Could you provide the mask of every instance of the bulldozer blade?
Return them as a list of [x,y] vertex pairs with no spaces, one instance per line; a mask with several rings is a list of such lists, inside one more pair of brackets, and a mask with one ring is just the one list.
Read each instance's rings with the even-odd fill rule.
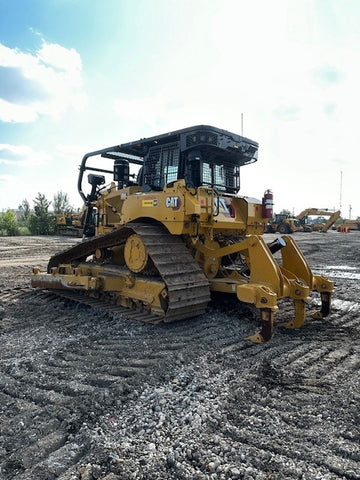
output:
[[271,309],[267,308],[260,309],[261,327],[260,331],[254,334],[243,339],[245,341],[249,341],[255,344],[263,344],[269,341],[272,337],[273,333],[274,317],[274,313]]
[[295,329],[299,328],[304,324],[306,315],[305,308],[306,302],[303,300],[294,300],[294,306],[295,314],[294,319],[288,322],[281,324],[281,327],[283,327],[287,329]]
[[310,316],[314,319],[319,319],[327,317],[330,313],[331,307],[331,293],[327,292],[322,292],[321,295],[321,307],[320,311],[315,312]]

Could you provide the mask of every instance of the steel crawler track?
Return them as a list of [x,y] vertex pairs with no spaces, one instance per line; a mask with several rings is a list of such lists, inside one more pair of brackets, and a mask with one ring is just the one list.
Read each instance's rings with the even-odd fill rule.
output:
[[[203,314],[210,299],[209,282],[179,236],[172,235],[161,225],[130,223],[104,236],[84,241],[61,253],[51,257],[48,266],[48,272],[51,273],[51,268],[59,265],[83,261],[97,249],[110,248],[125,242],[130,235],[135,233],[141,236],[144,244],[168,291],[168,307],[163,317],[150,316],[148,321],[156,323],[160,320],[164,322],[170,322]],[[72,299],[85,303],[89,303],[85,296],[71,292]],[[68,291],[59,291],[60,295],[69,298]],[[140,314],[142,320],[146,322],[146,315]],[[125,313],[128,310],[120,307],[121,313]],[[112,264],[105,264],[109,268]]]

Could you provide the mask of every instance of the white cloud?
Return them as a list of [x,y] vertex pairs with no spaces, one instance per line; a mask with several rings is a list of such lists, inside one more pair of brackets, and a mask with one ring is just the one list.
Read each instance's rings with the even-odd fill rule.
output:
[[0,121],[11,123],[12,122],[24,123],[31,122],[35,121],[38,117],[38,112],[36,108],[25,105],[17,105],[6,101],[0,98]]
[[48,200],[52,201],[55,193],[60,190],[68,193],[70,203],[77,208],[81,206],[82,202],[77,190],[78,166],[84,153],[84,149],[75,145],[65,145],[59,144],[49,151],[43,150],[37,150],[27,145],[0,144],[0,183],[1,187],[0,204],[0,211],[9,208],[16,208],[25,198],[31,203],[39,192],[45,195]]
[[27,146],[18,146],[7,144],[0,144],[0,164],[27,167],[40,166],[44,166],[48,164],[51,158],[50,155],[44,152],[35,151],[31,147]]
[[67,49],[57,44],[50,44],[43,41],[40,49],[33,54],[21,52],[17,49],[12,49],[0,43],[0,66],[1,70],[0,85],[0,121],[22,123],[35,121],[39,116],[46,115],[57,118],[69,108],[82,109],[86,103],[86,95],[83,90],[82,71],[82,65],[80,55],[73,49]]
[[[155,7],[154,18],[149,18],[149,40],[137,55],[133,53],[133,37],[121,37],[121,42],[105,45],[106,55],[96,53],[85,67],[94,93],[86,117],[67,116],[64,123],[58,122],[58,139],[53,131],[45,138],[42,149],[52,155],[47,172],[37,171],[32,189],[74,189],[76,202],[76,170],[84,153],[118,142],[125,142],[197,124],[209,124],[241,134],[241,114],[244,113],[244,135],[260,142],[259,161],[242,169],[242,194],[261,198],[264,190],[270,188],[274,191],[276,211],[294,208],[296,213],[309,206],[331,208],[339,205],[339,177],[343,170],[343,206],[353,205],[353,215],[360,215],[360,203],[357,193],[358,176],[357,119],[360,108],[360,97],[357,93],[360,77],[358,55],[360,44],[356,20],[360,9],[331,2],[332,8],[323,2],[258,1],[226,0],[226,2],[198,0],[181,2],[174,7],[170,1],[165,22],[172,26],[162,38],[158,12]],[[42,115],[60,116],[67,108],[81,108],[86,99],[83,91],[81,58],[77,51],[54,43],[42,42],[40,48],[31,54],[0,45],[0,120],[8,122],[32,122]],[[51,141],[73,144],[49,146]],[[4,68],[10,81],[4,85]],[[9,161],[11,157],[1,154],[1,159]],[[61,172],[54,174],[53,170],[61,167]],[[122,58],[123,48],[129,55]]]
[[19,180],[15,175],[7,174],[0,174],[0,184],[7,184],[10,182],[16,184],[14,183],[19,182]]
[[57,152],[62,155],[66,156],[66,158],[71,159],[75,159],[79,161],[81,160],[85,153],[89,150],[89,146],[74,145],[62,144],[58,144],[56,147]]
[[43,42],[41,49],[38,52],[37,56],[45,65],[49,65],[61,70],[65,72],[69,72],[79,74],[82,69],[82,65],[81,58],[78,52],[74,48],[69,49],[57,44],[51,44]]

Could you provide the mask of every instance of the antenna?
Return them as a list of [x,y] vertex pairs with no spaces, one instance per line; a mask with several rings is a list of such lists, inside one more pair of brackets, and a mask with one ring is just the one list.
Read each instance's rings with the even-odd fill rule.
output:
[[351,217],[352,207],[353,206],[349,205],[349,218],[351,221]]
[[241,136],[243,136],[243,113],[241,113]]
[[342,207],[342,171],[340,171],[340,202],[339,209],[341,213]]

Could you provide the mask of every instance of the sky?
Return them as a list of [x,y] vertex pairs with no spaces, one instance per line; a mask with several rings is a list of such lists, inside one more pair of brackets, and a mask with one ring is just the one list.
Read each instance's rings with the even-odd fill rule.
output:
[[241,195],[262,199],[265,190],[271,189],[274,196],[274,211],[288,210],[295,215],[307,207],[340,209],[344,218],[360,217],[359,160],[357,121],[360,110],[360,27],[360,2],[355,0],[19,0],[0,0],[0,211],[18,207],[26,198],[31,206],[39,191],[51,201],[57,192],[66,192],[74,208],[80,208],[82,202],[77,190],[78,168],[84,153],[198,124],[212,125],[247,137],[259,143],[258,162],[241,168]]

